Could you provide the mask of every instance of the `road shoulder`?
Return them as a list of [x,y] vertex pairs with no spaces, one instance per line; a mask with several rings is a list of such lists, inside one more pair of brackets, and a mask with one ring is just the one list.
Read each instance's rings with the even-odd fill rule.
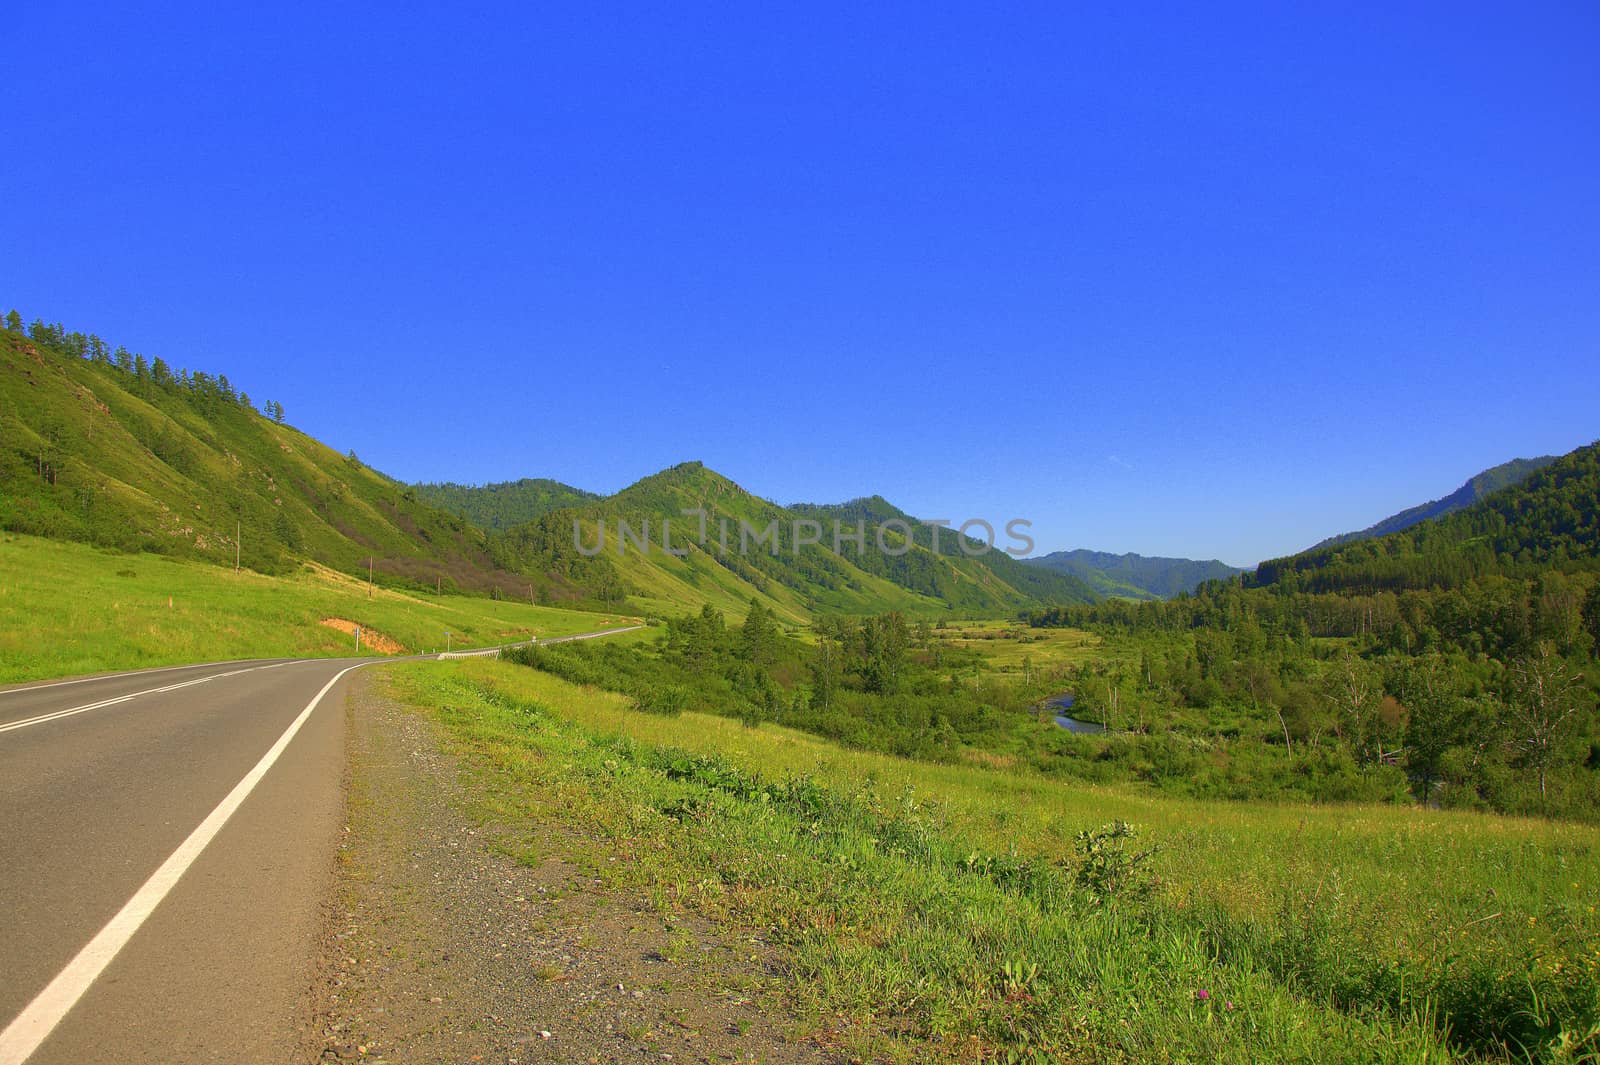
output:
[[349,804],[315,997],[313,1060],[384,1062],[696,1061],[814,1062],[832,1060],[831,1051],[803,1035],[779,1009],[784,981],[781,963],[765,945],[727,935],[694,914],[678,912],[593,876],[599,841],[575,837],[568,828],[498,818],[469,771],[428,717],[391,699],[382,675],[375,672],[352,686],[348,705]]

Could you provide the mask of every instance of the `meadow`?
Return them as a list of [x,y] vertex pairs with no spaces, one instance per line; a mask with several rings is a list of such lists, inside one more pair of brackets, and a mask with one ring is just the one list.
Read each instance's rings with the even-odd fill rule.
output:
[[813,735],[709,714],[642,714],[631,700],[505,661],[396,666],[387,681],[396,695],[437,718],[468,757],[487,818],[552,820],[571,827],[598,875],[630,884],[667,908],[684,907],[780,944],[789,958],[791,1003],[804,1017],[850,1018],[850,1052],[894,1060],[1005,1061],[1592,1061],[1600,1051],[1600,832],[1585,826],[1405,807],[1216,804],[1052,780],[1023,770],[919,762],[837,746]]
[[354,636],[321,623],[332,618],[360,625],[370,634],[360,653],[377,655],[376,642],[395,652],[415,653],[498,643],[591,631],[626,622],[624,616],[553,608],[508,600],[373,589],[355,578],[310,563],[284,576],[271,576],[162,555],[117,552],[17,534],[0,535],[0,683],[104,671],[240,658],[354,655]]
[[1028,669],[1065,668],[1107,659],[1105,641],[1099,636],[1085,630],[1064,628],[1036,629],[1016,621],[979,620],[944,623],[932,629],[930,634],[935,646],[946,650],[972,652],[991,669],[998,672],[1021,673]]

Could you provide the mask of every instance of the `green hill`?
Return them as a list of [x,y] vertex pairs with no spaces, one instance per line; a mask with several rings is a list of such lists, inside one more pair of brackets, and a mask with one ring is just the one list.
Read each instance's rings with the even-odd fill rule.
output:
[[[695,461],[650,476],[604,500],[547,514],[533,523],[508,531],[502,539],[509,560],[581,556],[574,546],[574,521],[587,550],[599,546],[602,527],[606,537],[601,556],[614,566],[622,594],[639,607],[668,610],[703,601],[740,615],[753,597],[793,624],[822,613],[867,613],[895,609],[920,616],[1010,614],[1038,603],[1091,602],[1094,593],[1074,579],[1034,572],[997,549],[971,558],[961,553],[953,532],[944,530],[938,552],[932,550],[932,529],[877,498],[833,507],[801,505],[787,508],[759,498]],[[864,551],[851,538],[863,524],[866,531]],[[883,525],[893,518],[912,532],[909,544],[900,527]],[[663,546],[663,520],[671,536],[672,555]],[[796,547],[798,537],[820,541]],[[835,553],[835,521],[842,535]],[[624,524],[631,538],[620,540]]]
[[[870,529],[891,521],[903,522],[912,529],[912,540],[921,551],[907,556],[904,564],[878,553],[857,562],[860,566],[947,602],[961,597],[960,586],[951,583],[948,576],[952,569],[975,573],[976,583],[998,592],[1005,608],[1023,608],[1031,602],[1086,603],[1098,598],[1093,590],[1074,576],[1036,571],[1005,551],[1004,532],[993,550],[982,551],[983,542],[969,537],[964,539],[953,529],[931,526],[899,509],[878,495],[836,504],[796,504],[789,508],[792,513],[822,521],[828,529],[835,519],[849,525],[864,521]],[[935,564],[934,555],[949,563],[949,568]],[[1010,593],[995,589],[992,582],[999,581]],[[980,567],[989,573],[977,575],[971,567]]]
[[419,499],[431,505],[464,518],[480,528],[491,531],[502,531],[537,519],[555,510],[578,506],[602,498],[598,495],[553,480],[541,478],[524,478],[511,482],[492,483],[479,486],[454,483],[419,483],[412,486]]
[[1443,516],[1468,507],[1496,491],[1519,483],[1536,471],[1555,461],[1555,456],[1541,456],[1531,459],[1516,459],[1480,472],[1455,491],[1443,498],[1413,507],[1384,519],[1361,531],[1342,534],[1326,539],[1309,550],[1315,551],[1363,539],[1370,539],[1401,531],[1422,521]]
[[[0,332],[0,529],[189,558],[274,574],[314,561],[340,571],[400,587],[443,588],[539,601],[680,614],[708,604],[740,616],[754,599],[795,625],[820,614],[900,611],[921,616],[996,616],[1042,605],[1091,601],[1094,593],[1073,578],[1033,570],[999,551],[968,558],[949,531],[934,552],[929,528],[878,499],[831,507],[780,508],[696,463],[679,465],[605,498],[551,481],[534,479],[476,487],[453,483],[408,487],[288,426],[275,402],[258,406],[220,375],[179,370],[41,321],[24,334],[16,321]],[[913,544],[891,526],[879,551],[876,526],[888,519],[906,522]],[[793,549],[797,521],[824,545]],[[856,520],[868,522],[865,550],[847,538]],[[706,512],[706,535],[681,513],[695,507]],[[671,523],[675,555],[661,549],[664,518]],[[831,551],[834,520],[846,526],[841,552]],[[604,527],[609,535],[604,551],[585,551]],[[628,550],[617,551],[624,527],[633,535]],[[639,550],[647,524],[652,551]]]
[[1216,560],[1200,561],[1188,559],[1144,556],[1131,553],[1119,555],[1110,553],[1078,549],[1070,551],[1060,551],[1024,560],[1025,564],[1045,570],[1071,575],[1081,580],[1102,596],[1142,599],[1162,599],[1193,590],[1204,581],[1225,579],[1244,571]]
[[220,375],[171,369],[164,361],[112,350],[102,341],[37,322],[29,336],[16,329],[0,330],[0,528],[131,551],[147,551],[245,567],[264,573],[282,573],[308,559],[365,578],[370,560],[374,578],[394,585],[537,597],[548,602],[580,601],[590,595],[582,582],[542,571],[514,571],[498,563],[488,535],[463,519],[422,502],[414,490],[266,415]]
[[1547,571],[1570,572],[1600,570],[1600,444],[1590,444],[1544,465],[1518,482],[1494,492],[1467,507],[1381,537],[1354,541],[1264,563],[1245,580],[1248,586],[1274,586],[1282,590],[1363,593],[1461,587],[1486,575],[1529,579]]

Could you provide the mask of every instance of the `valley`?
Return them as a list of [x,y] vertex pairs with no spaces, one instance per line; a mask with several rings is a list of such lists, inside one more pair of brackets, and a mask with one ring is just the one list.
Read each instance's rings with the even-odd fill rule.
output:
[[[305,437],[216,378],[120,355],[98,340],[42,325],[0,332],[0,475],[0,683],[247,659],[373,663],[487,646],[488,658],[394,662],[348,689],[361,751],[397,728],[439,760],[427,787],[451,796],[448,818],[498,841],[473,860],[512,883],[536,860],[595,874],[581,904],[598,928],[627,910],[665,942],[691,923],[707,959],[739,938],[759,940],[767,975],[717,963],[662,977],[685,1040],[738,1055],[754,1041],[791,1059],[1045,1060],[1126,1056],[1233,1061],[1580,1060],[1600,1036],[1594,893],[1600,892],[1600,557],[1597,448],[1490,472],[1427,513],[1242,572],[1221,563],[1080,550],[1022,559],[869,495],[843,504],[777,505],[697,462],[679,463],[608,496],[536,477],[495,485],[403,484]],[[430,894],[444,872],[379,848],[388,816],[435,824],[416,784],[366,782],[381,766],[353,753],[348,773],[363,803],[361,861],[417,885],[433,906],[502,909],[498,896]],[[393,926],[383,892],[340,878],[354,920],[387,956],[466,949],[442,909]],[[532,983],[583,979],[593,1009],[609,994],[583,964],[631,972],[626,936],[568,941],[537,921]],[[318,1047],[365,1056],[435,1045],[318,993]],[[439,1024],[487,1026],[507,1054],[525,1055],[531,1020],[506,1020],[472,968],[457,998],[437,996]],[[607,1053],[658,1052],[671,1017],[622,1002],[627,1031],[567,1027],[549,1037]],[[760,1027],[714,1034],[688,1017],[718,1016],[722,979],[763,1000]],[[327,980],[375,989],[369,960],[324,960]]]

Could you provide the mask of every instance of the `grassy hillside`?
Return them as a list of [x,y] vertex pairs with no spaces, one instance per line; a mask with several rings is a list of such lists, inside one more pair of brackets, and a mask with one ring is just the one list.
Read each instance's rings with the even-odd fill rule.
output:
[[[919,549],[947,561],[954,568],[970,572],[976,566],[988,571],[988,577],[1003,584],[1011,593],[998,592],[1008,607],[1023,607],[1037,602],[1060,603],[1080,603],[1094,601],[1097,593],[1074,575],[1044,572],[1028,566],[1003,549],[1017,546],[1006,538],[1005,531],[997,529],[995,549],[974,554],[982,542],[960,536],[957,530],[932,527],[900,510],[878,495],[837,504],[798,504],[789,508],[792,512],[821,521],[828,529],[836,519],[850,525],[864,520],[870,529],[887,521],[902,521],[912,529],[912,540]],[[921,572],[912,570],[899,579],[915,586],[920,582],[929,593],[948,598],[953,591],[944,580],[945,569],[934,565]],[[860,564],[869,568],[876,566],[892,574],[892,560],[880,556],[864,559]]]
[[1531,459],[1516,459],[1481,472],[1471,478],[1454,492],[1442,498],[1410,508],[1384,519],[1365,529],[1328,538],[1309,549],[1314,551],[1364,539],[1370,539],[1401,531],[1422,521],[1443,516],[1468,507],[1495,492],[1521,482],[1534,472],[1555,461],[1556,456],[1542,456]]
[[[669,613],[709,604],[736,616],[758,600],[788,624],[801,625],[820,614],[898,610],[917,615],[998,616],[1045,604],[1090,601],[1094,594],[1075,579],[1032,570],[999,551],[968,559],[950,532],[936,554],[927,529],[884,504],[858,516],[909,520],[916,541],[902,557],[879,551],[870,526],[866,548],[791,550],[795,520],[818,520],[831,547],[832,518],[846,520],[861,507],[785,509],[757,498],[696,463],[683,464],[604,499],[553,481],[530,480],[486,486],[402,484],[292,429],[275,403],[255,404],[220,376],[180,370],[38,322],[26,333],[0,329],[0,529],[133,551],[167,554],[272,574],[290,572],[306,559],[351,575],[372,572],[379,582],[415,590],[460,590],[539,602]],[[648,520],[654,550],[616,552],[619,520],[639,534]],[[741,521],[762,532],[775,522],[783,545],[740,550]],[[575,519],[592,545],[602,523],[612,538],[597,558],[579,549],[572,533]],[[693,536],[683,508],[704,507],[708,523],[706,543]],[[682,557],[661,551],[662,519],[672,520]],[[720,545],[723,520],[731,530],[728,550]],[[891,552],[904,541],[890,533]]]
[[[960,554],[951,531],[937,554],[927,547],[929,530],[886,505],[865,511],[856,508],[784,507],[759,498],[699,463],[686,463],[644,479],[606,499],[546,515],[537,522],[508,531],[502,540],[508,558],[574,556],[572,522],[579,522],[585,547],[595,548],[603,525],[606,537],[603,552],[632,608],[674,613],[706,603],[740,617],[754,598],[787,624],[801,624],[820,614],[898,611],[917,616],[971,616],[1011,614],[1042,602],[1085,602],[1094,596],[1077,581],[1031,570],[997,550],[972,559]],[[839,553],[833,552],[833,520],[850,534],[858,519],[867,521],[866,550],[841,539]],[[893,528],[886,530],[884,552],[876,542],[877,521],[894,517],[913,525],[913,544]],[[796,522],[816,522],[803,533],[819,535],[822,544],[793,550]],[[619,521],[639,538],[648,522],[650,550],[644,552],[632,538],[619,548]],[[663,518],[669,523],[676,556],[663,550]],[[779,547],[754,539],[771,527],[775,528]],[[698,517],[683,515],[685,509],[705,512],[704,540]],[[746,527],[755,535],[740,537]]]
[[792,1006],[864,1060],[1352,1062],[1587,1060],[1600,1032],[1600,965],[1593,899],[1600,894],[1600,835],[1592,828],[1381,806],[1336,808],[1202,803],[1061,783],[1011,769],[922,763],[840,748],[810,735],[690,712],[672,716],[639,713],[625,700],[508,663],[408,666],[394,674],[395,691],[439,720],[471,760],[487,793],[486,816],[563,825],[596,875],[637,885],[660,905],[778,945],[792,978]]
[[495,562],[487,535],[464,520],[421,502],[412,489],[258,411],[248,397],[237,394],[224,377],[176,370],[51,327],[35,327],[36,337],[0,329],[0,528],[128,550],[156,552],[232,566],[237,556],[245,567],[264,573],[287,572],[305,558],[349,574],[366,574],[369,561],[377,579],[415,588],[450,588],[527,597],[530,587],[545,600],[581,599],[585,590],[559,574],[511,572]]
[[464,486],[453,482],[416,484],[411,486],[420,500],[447,512],[458,515],[480,528],[491,531],[501,531],[533,521],[552,511],[581,505],[600,499],[598,495],[553,480],[540,478],[524,478],[516,481]]
[[1186,559],[1143,556],[1131,553],[1121,555],[1080,549],[1056,552],[1025,560],[1026,564],[1047,570],[1071,575],[1083,581],[1101,595],[1143,599],[1169,598],[1182,592],[1189,592],[1205,581],[1224,579],[1243,571],[1216,560],[1202,561]]
[[[165,555],[112,552],[87,545],[0,533],[0,683],[104,671],[241,658],[354,654],[350,625],[361,625],[367,636],[362,653],[377,654],[379,644],[393,653],[444,650],[447,630],[458,648],[596,630],[624,622],[620,616],[556,609],[517,602],[376,588],[370,597],[365,582],[311,563],[277,576],[233,571],[200,561]],[[336,629],[326,621],[349,623]]]

